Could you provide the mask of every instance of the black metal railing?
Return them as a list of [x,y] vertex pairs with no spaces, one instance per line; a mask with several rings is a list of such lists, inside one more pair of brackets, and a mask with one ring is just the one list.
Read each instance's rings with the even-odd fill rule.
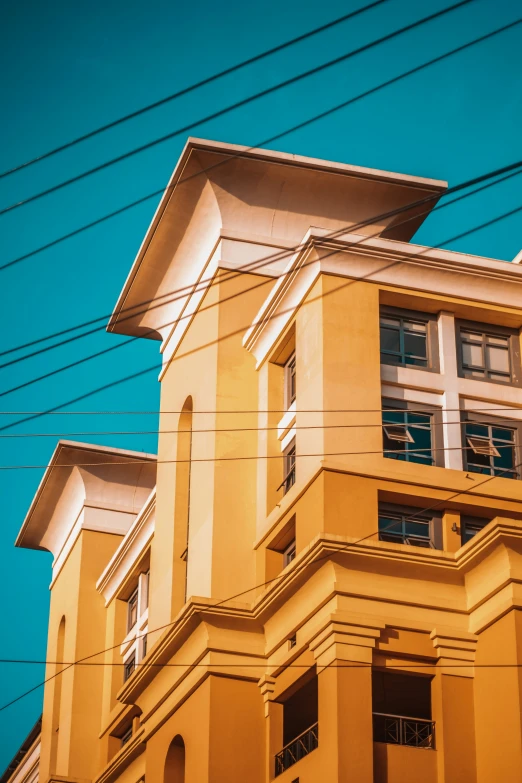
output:
[[275,757],[275,776],[279,775],[318,747],[318,722],[300,735],[285,746]]
[[377,713],[373,713],[373,727],[374,741],[420,748],[435,749],[435,725],[433,721],[396,715]]

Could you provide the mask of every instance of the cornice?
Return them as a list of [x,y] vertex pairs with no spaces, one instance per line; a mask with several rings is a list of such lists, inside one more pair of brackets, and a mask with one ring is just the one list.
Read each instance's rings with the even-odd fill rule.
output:
[[143,741],[145,732],[143,727],[142,726],[111,760],[101,773],[93,780],[93,783],[110,783],[117,778],[126,767],[146,750],[146,745]]

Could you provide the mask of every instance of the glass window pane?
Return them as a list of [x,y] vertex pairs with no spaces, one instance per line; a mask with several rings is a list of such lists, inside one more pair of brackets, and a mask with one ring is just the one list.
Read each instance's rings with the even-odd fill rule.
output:
[[412,334],[408,332],[405,332],[404,337],[404,351],[406,355],[412,355],[424,358],[427,356],[426,343],[426,336],[422,335]]
[[408,447],[412,450],[423,449],[431,450],[431,429],[423,429],[414,427],[410,427],[409,431],[415,442]]
[[489,438],[489,429],[487,425],[480,424],[476,423],[467,423],[465,427],[466,436],[476,436],[480,437]]
[[381,327],[380,333],[381,337],[381,350],[386,351],[393,351],[398,353],[400,350],[400,335],[399,331]]
[[396,516],[389,514],[391,515],[379,515],[378,526],[379,524],[379,531],[384,531],[397,534],[402,534],[402,517]]
[[512,443],[514,442],[514,430],[509,429],[505,428],[496,427],[492,427],[492,435],[493,439],[507,442]]
[[383,423],[397,424],[401,424],[405,423],[405,411],[393,410],[383,410],[382,417]]
[[462,345],[462,360],[465,365],[480,367],[484,366],[482,345],[476,345],[463,342]]
[[493,371],[509,373],[509,352],[507,349],[496,347],[498,346],[487,345],[486,347],[488,363],[487,363],[489,368]]
[[410,331],[418,332],[419,333],[426,334],[427,330],[427,324],[417,322],[409,321],[404,321],[404,328]]
[[483,338],[483,334],[472,332],[465,330],[461,330],[460,334],[462,339],[474,342],[478,342],[481,343]]
[[478,453],[474,453],[470,448],[467,452],[468,465],[472,464],[481,467],[490,467],[490,457],[487,455]]
[[400,354],[391,354],[381,353],[381,363],[391,365],[402,365],[403,363],[402,358]]
[[405,526],[405,531],[406,535],[410,535],[421,536],[429,537],[430,527],[428,522],[418,521],[410,520],[412,521],[406,521]]
[[399,329],[400,327],[400,318],[395,318],[388,316],[380,316],[380,324],[383,326],[390,326]]
[[490,335],[486,335],[486,339],[489,344],[500,346],[504,346],[507,348],[509,344],[509,338],[507,337],[494,336]]

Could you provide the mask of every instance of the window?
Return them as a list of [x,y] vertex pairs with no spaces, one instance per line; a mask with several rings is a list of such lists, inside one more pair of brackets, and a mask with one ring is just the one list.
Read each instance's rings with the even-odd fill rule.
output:
[[463,545],[469,541],[486,526],[490,520],[482,517],[461,516],[461,541]]
[[399,543],[426,548],[435,548],[434,539],[439,532],[435,527],[440,527],[440,517],[420,512],[418,508],[396,506],[379,502],[378,522],[379,540],[395,543]]
[[296,555],[296,542],[294,538],[290,543],[283,551],[283,567],[285,567],[291,563],[295,559]]
[[411,405],[396,400],[383,400],[383,411],[382,415],[383,431],[383,444],[384,456],[388,458],[429,465],[433,465],[436,461],[443,465],[443,452],[439,451],[439,457],[437,461],[433,452],[433,414],[420,406],[416,406],[422,412],[416,412]]
[[381,363],[402,366],[411,366],[423,368],[428,368],[430,364],[430,327],[435,325],[433,317],[410,311],[403,311],[393,308],[381,308],[380,327]]
[[140,657],[144,658],[146,656],[147,650],[147,643],[148,635],[145,631],[145,633],[142,638],[142,656]]
[[284,367],[285,397],[285,406],[288,410],[296,398],[296,356],[294,352],[286,363]]
[[284,493],[285,495],[295,483],[296,479],[296,449],[295,438],[283,452],[283,460],[284,478],[277,490],[283,488]]
[[516,461],[516,440],[517,430],[516,426],[511,427],[499,426],[489,422],[467,421],[464,425],[464,452],[467,471],[492,476],[496,475],[508,478],[518,478],[518,471]]
[[294,634],[294,635],[290,637],[288,641],[289,643],[289,649],[290,649],[294,648],[297,644],[296,634]]
[[132,724],[124,733],[121,737],[121,745],[123,746],[127,743],[129,742],[132,737],[133,732],[132,729]]
[[128,615],[127,630],[129,631],[133,628],[137,621],[138,617],[138,605],[139,591],[140,590],[136,589],[131,596],[128,601]]
[[124,683],[128,680],[134,671],[136,659],[135,658],[135,654],[134,654],[124,662]]
[[517,334],[512,330],[496,327],[490,327],[478,324],[464,322],[459,324],[458,331],[460,345],[459,358],[459,368],[461,376],[501,383],[520,383],[520,350],[517,344]]
[[431,720],[431,677],[374,670],[372,674],[372,704],[374,741],[423,748],[434,748],[434,724]]

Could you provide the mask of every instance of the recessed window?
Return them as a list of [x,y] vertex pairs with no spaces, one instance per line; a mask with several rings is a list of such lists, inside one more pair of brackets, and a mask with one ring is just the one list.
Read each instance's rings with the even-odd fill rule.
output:
[[425,548],[435,548],[433,543],[435,535],[434,527],[440,520],[429,513],[423,513],[417,508],[396,506],[379,502],[378,524],[379,540],[394,543],[398,543]]
[[432,465],[436,463],[433,441],[433,414],[421,408],[421,412],[410,408],[408,404],[401,401],[383,400],[382,424],[383,432],[383,448],[385,457],[393,459],[423,464]]
[[287,410],[290,407],[296,399],[296,356],[294,352],[285,364],[284,369],[285,395],[285,406]]
[[487,525],[490,520],[486,518],[461,515],[461,541],[463,545],[472,539],[476,535]]
[[295,559],[296,555],[296,542],[294,538],[290,543],[285,549],[283,553],[283,563],[285,567],[291,563]]
[[147,643],[148,635],[149,634],[145,633],[142,638],[142,656],[140,657],[144,658],[146,656],[147,650]]
[[124,682],[128,680],[134,671],[136,667],[136,659],[134,654],[124,662]]
[[132,629],[136,623],[138,618],[138,607],[139,591],[140,590],[136,589],[131,596],[128,601],[128,619],[127,628],[129,632]]
[[296,634],[294,634],[294,635],[290,637],[288,641],[289,643],[289,649],[290,649],[294,648],[297,644]]
[[518,335],[512,330],[464,322],[458,325],[459,351],[459,368],[461,376],[500,383],[518,383],[520,376],[520,349],[517,345]]
[[429,336],[430,316],[423,317],[407,311],[396,311],[386,308],[382,308],[380,318],[381,346],[381,364],[392,364],[404,367],[428,367],[430,363],[430,341]]
[[285,495],[295,483],[296,479],[296,446],[294,438],[283,453],[283,463],[284,477],[277,490],[282,489]]
[[131,740],[133,732],[132,729],[132,724],[125,732],[121,737],[121,745],[123,746],[129,742]]
[[464,451],[467,471],[492,476],[496,475],[515,479],[519,477],[516,460],[517,427],[501,427],[491,423],[470,421],[464,423]]

